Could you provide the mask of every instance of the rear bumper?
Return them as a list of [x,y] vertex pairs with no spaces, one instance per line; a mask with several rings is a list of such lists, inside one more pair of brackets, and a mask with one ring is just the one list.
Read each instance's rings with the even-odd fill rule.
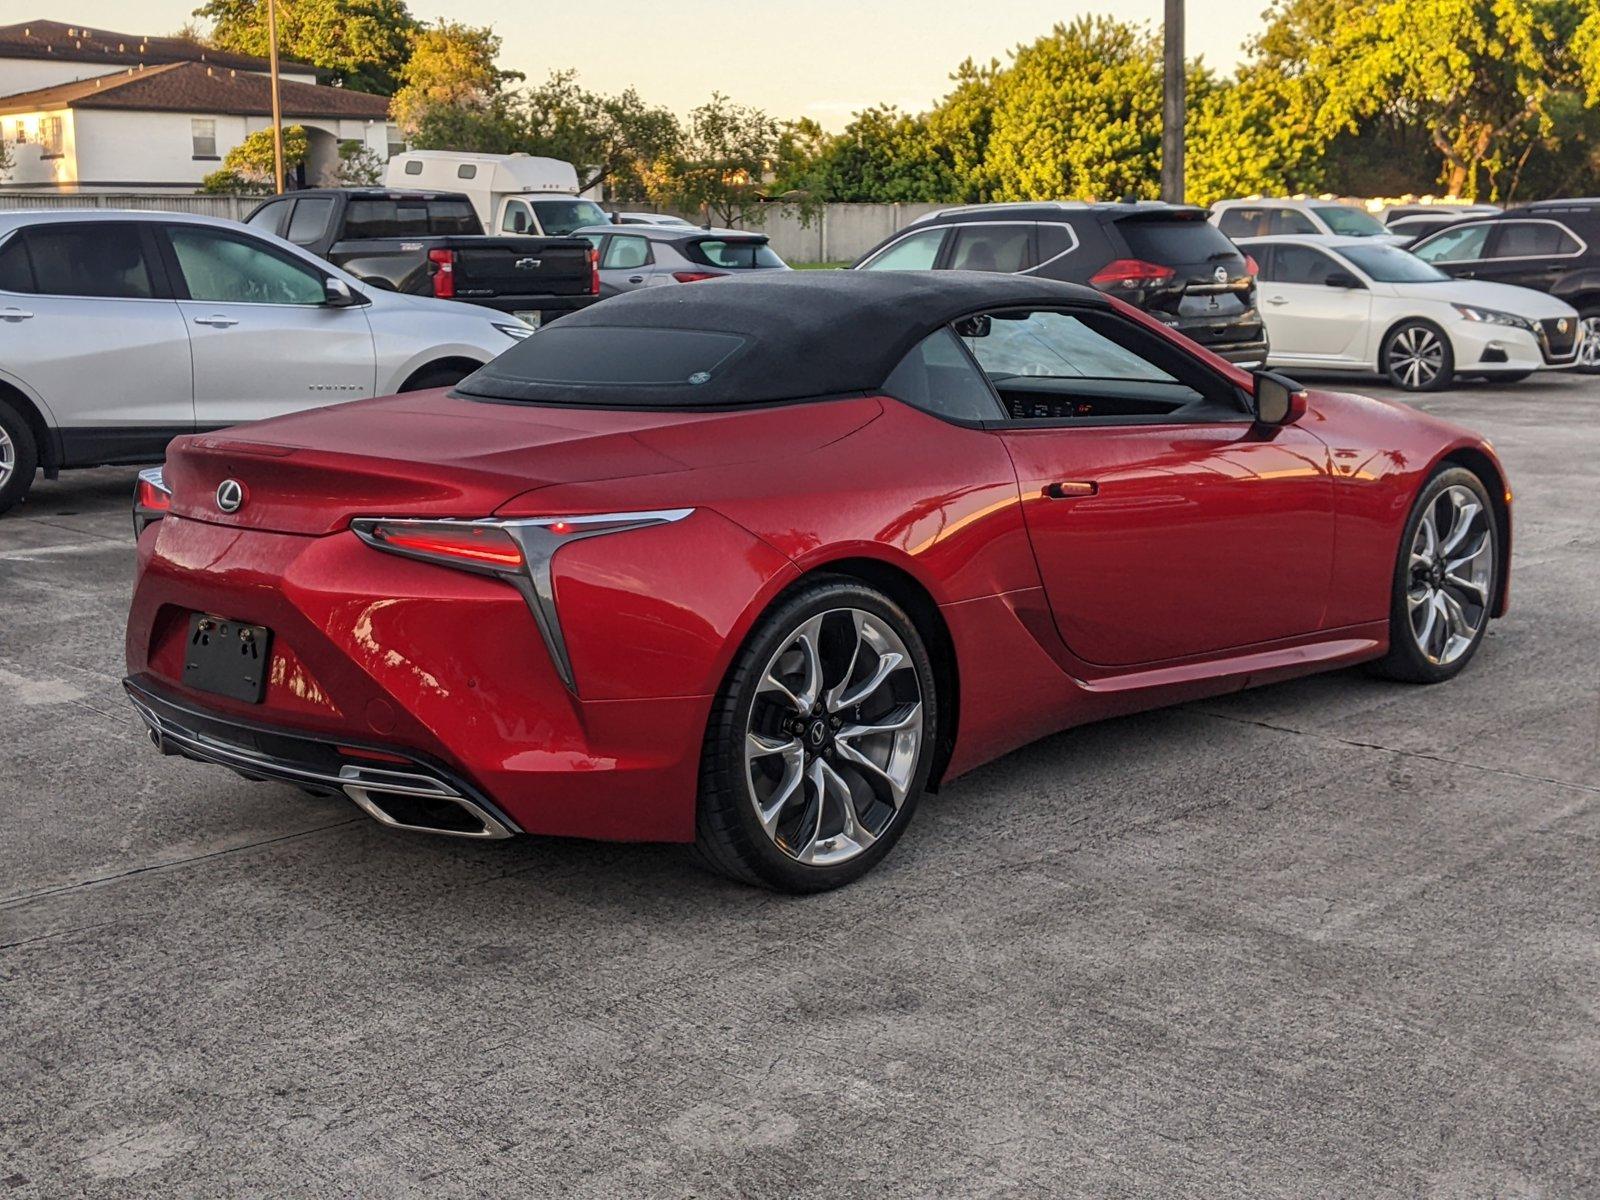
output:
[[1243,342],[1200,343],[1205,349],[1231,363],[1243,367],[1258,367],[1265,364],[1269,351],[1269,341],[1263,336],[1260,340]]

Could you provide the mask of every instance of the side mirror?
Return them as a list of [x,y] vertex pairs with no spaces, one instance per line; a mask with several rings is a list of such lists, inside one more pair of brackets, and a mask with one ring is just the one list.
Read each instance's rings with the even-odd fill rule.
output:
[[1353,274],[1347,271],[1335,270],[1325,278],[1325,285],[1329,287],[1349,290],[1358,289],[1364,289],[1365,285]]
[[987,314],[978,314],[959,319],[952,324],[957,335],[963,338],[981,338],[989,336],[991,331],[991,317]]
[[1283,375],[1268,371],[1253,372],[1253,407],[1256,421],[1261,425],[1275,427],[1290,424],[1300,419],[1306,411],[1307,395],[1301,385]]
[[349,307],[361,302],[346,282],[334,277],[326,277],[324,283],[325,303],[330,307]]

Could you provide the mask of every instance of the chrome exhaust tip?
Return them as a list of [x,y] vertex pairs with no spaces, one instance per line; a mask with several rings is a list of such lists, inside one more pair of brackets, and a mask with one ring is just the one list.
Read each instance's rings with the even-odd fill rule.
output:
[[409,831],[480,840],[496,840],[512,837],[513,831],[482,807],[451,789],[441,781],[423,775],[348,764],[340,770],[343,791],[362,810],[384,825]]

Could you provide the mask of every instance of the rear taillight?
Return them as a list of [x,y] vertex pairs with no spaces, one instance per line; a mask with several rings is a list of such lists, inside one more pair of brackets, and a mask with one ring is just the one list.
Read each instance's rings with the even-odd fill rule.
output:
[[145,469],[139,473],[133,500],[133,521],[136,538],[150,525],[160,520],[170,511],[172,495],[170,488],[165,484],[163,467]]
[[516,588],[528,606],[562,681],[576,694],[577,688],[556,608],[551,563],[557,551],[566,543],[596,536],[680,521],[694,511],[686,509],[468,521],[452,520],[357,518],[350,523],[352,531],[370,546],[410,558],[498,578]]
[[1246,274],[1252,278],[1259,276],[1259,265],[1252,255],[1247,254],[1244,261]]
[[711,279],[720,277],[718,272],[693,271],[676,271],[671,274],[678,283],[689,283]]
[[450,299],[456,296],[454,273],[455,251],[445,248],[437,248],[428,250],[428,257],[433,290],[433,295],[437,298]]
[[1116,259],[1099,270],[1088,282],[1097,289],[1104,290],[1115,288],[1136,289],[1170,281],[1175,275],[1175,268],[1138,259]]
[[600,292],[599,255],[597,248],[590,247],[587,257],[590,270],[590,294],[598,296]]

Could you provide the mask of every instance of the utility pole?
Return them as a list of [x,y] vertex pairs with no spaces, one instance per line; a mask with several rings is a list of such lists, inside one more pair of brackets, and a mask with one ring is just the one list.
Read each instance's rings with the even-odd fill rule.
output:
[[1185,199],[1185,125],[1186,115],[1184,37],[1184,0],[1165,0],[1164,27],[1164,77],[1161,182],[1161,198],[1170,203],[1183,203]]
[[276,0],[266,0],[268,18],[270,78],[275,183],[276,193],[282,195],[285,191],[285,176],[279,81],[279,64],[276,13]]

